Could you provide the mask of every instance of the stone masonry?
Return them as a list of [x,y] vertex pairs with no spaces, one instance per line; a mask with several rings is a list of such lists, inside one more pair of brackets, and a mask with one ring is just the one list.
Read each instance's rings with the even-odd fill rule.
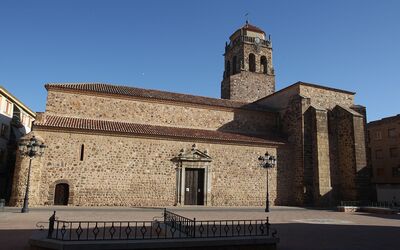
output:
[[[96,206],[107,205],[130,206],[171,206],[176,204],[176,177],[177,165],[171,160],[177,155],[181,149],[190,149],[192,142],[125,137],[95,134],[69,133],[57,131],[44,131],[36,130],[44,139],[48,147],[45,155],[39,161],[35,161],[32,174],[31,198],[30,205],[52,205],[54,197],[54,185],[58,182],[66,182],[71,186],[69,204],[80,206]],[[197,147],[203,150],[207,149],[212,158],[211,168],[209,172],[211,179],[209,186],[211,197],[211,204],[205,205],[220,206],[260,206],[265,204],[265,178],[258,178],[265,175],[265,170],[258,166],[257,157],[264,154],[266,150],[275,156],[276,152],[275,148],[260,146],[254,147],[235,145],[228,145],[209,143],[198,143]],[[27,162],[22,162],[24,167],[18,170],[20,174],[16,178],[16,187],[13,194],[13,204],[22,205]],[[271,201],[278,203],[276,195],[276,168],[270,171],[271,190]],[[87,152],[83,161],[79,159],[79,149],[83,143]]]
[[[214,206],[264,206],[265,202],[267,170],[260,167],[258,157],[267,153],[277,158],[277,164],[269,172],[269,192],[272,205],[315,205],[320,206],[335,205],[341,200],[368,200],[370,187],[365,145],[366,136],[365,121],[365,108],[354,103],[355,93],[309,83],[299,82],[275,92],[275,75],[272,63],[272,42],[261,29],[247,23],[232,35],[225,49],[225,71],[221,86],[221,99],[97,83],[74,83],[46,84],[48,93],[46,111],[38,117],[32,132],[26,136],[24,140],[34,136],[49,145],[43,156],[33,160],[30,199],[31,206],[60,204],[82,206],[173,206],[195,205]],[[18,157],[15,170],[11,203],[20,206],[24,195],[28,165],[28,159]]]
[[52,86],[48,86],[49,91],[46,108],[46,114],[53,115],[58,115],[61,113],[66,116],[71,116],[81,118],[89,118],[104,120],[112,120],[141,123],[141,124],[166,125],[176,127],[215,130],[222,129],[228,131],[241,131],[244,133],[267,133],[275,128],[277,116],[275,112],[241,109],[235,109],[216,106],[206,106],[182,104],[175,103],[157,102],[153,100],[143,100],[139,98],[132,97],[128,98],[121,97],[117,98],[111,98],[108,96],[90,93],[72,93],[64,91],[53,90]]
[[282,131],[288,135],[288,142],[293,147],[292,172],[294,179],[293,183],[294,189],[292,201],[299,204],[322,205],[332,205],[341,200],[352,200],[367,199],[368,195],[369,182],[368,167],[366,163],[365,138],[365,115],[358,113],[363,111],[362,107],[354,105],[354,93],[306,83],[299,82],[260,100],[256,102],[280,111],[282,123]]
[[[275,75],[272,60],[272,45],[271,41],[266,39],[265,32],[247,23],[246,25],[236,31],[230,38],[230,42],[226,45],[225,52],[225,70],[223,76],[223,80],[221,84],[221,98],[246,102],[252,102],[271,94],[275,92]],[[254,56],[254,61],[249,57]]]

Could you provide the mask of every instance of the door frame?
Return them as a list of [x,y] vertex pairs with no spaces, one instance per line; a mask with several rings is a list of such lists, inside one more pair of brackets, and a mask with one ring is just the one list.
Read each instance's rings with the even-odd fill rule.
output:
[[[70,185],[66,183],[59,183],[55,185],[54,196],[54,205],[60,205],[65,206],[69,204],[70,194]],[[63,189],[63,195],[62,197],[58,197],[57,188]],[[56,198],[58,198],[63,201],[62,204],[56,204]],[[61,199],[62,198],[64,199]]]
[[[211,178],[209,172],[209,168],[208,164],[204,166],[204,163],[200,164],[199,164],[195,162],[191,162],[191,164],[181,164],[184,165],[178,168],[178,172],[178,176],[180,177],[178,180],[178,196],[177,205],[184,206],[204,206],[211,205]],[[185,205],[185,185],[186,169],[204,169],[204,187],[203,194],[204,192],[203,199],[203,205]]]
[[175,206],[184,206],[185,202],[185,183],[186,169],[194,168],[197,169],[204,169],[204,186],[203,205],[198,206],[207,206],[211,205],[212,170],[211,163],[212,159],[209,155],[207,149],[202,151],[197,148],[196,144],[193,144],[191,149],[181,149],[178,155],[171,160],[176,163],[176,183]]
[[58,184],[63,183],[68,184],[69,186],[69,194],[68,205],[74,205],[75,199],[75,195],[74,182],[68,179],[60,179],[55,181],[49,185],[48,194],[48,198],[46,203],[45,201],[45,205],[54,205],[55,186]]
[[[184,191],[183,196],[185,197],[184,200],[184,205],[196,205],[201,206],[205,205],[204,202],[207,199],[204,197],[206,192],[205,185],[206,178],[205,177],[205,169],[203,168],[185,168],[185,179],[183,187],[184,187]],[[187,192],[186,187],[187,182],[186,184],[187,171],[190,169],[191,172],[197,172],[197,186],[195,191],[190,192],[189,197],[191,193],[192,194],[196,196],[196,204],[186,204]],[[199,194],[198,189],[199,189],[199,185],[198,184],[200,179],[198,175],[201,173],[203,178],[201,181],[202,183],[202,198]]]

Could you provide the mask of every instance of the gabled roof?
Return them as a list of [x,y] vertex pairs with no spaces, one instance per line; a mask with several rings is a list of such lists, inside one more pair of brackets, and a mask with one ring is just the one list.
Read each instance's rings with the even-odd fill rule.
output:
[[299,81],[294,84],[288,87],[290,87],[294,85],[299,85],[311,87],[316,88],[328,90],[332,91],[339,92],[352,95],[355,95],[356,93],[351,91],[335,88],[321,85],[313,83],[303,82]]
[[48,129],[77,130],[91,132],[98,132],[118,134],[160,138],[165,137],[170,138],[193,139],[224,142],[228,143],[245,144],[262,144],[273,145],[284,144],[285,140],[278,136],[259,136],[245,135],[227,132],[206,130],[183,128],[160,126],[121,122],[88,119],[45,115],[34,123],[34,130]]
[[213,98],[186,94],[182,94],[164,91],[123,86],[100,83],[49,83],[44,86],[48,90],[56,90],[73,91],[87,93],[99,93],[114,96],[119,96],[136,97],[148,99],[154,99],[177,102],[221,107],[263,111],[271,111],[260,105],[251,103],[240,102],[224,99]]
[[355,95],[357,93],[349,91],[320,85],[313,83],[311,83],[299,81],[295,83],[277,91],[267,96],[255,101],[254,104],[262,103],[262,101],[267,99],[271,97],[279,94],[293,88],[294,87],[301,86],[305,86],[314,88],[327,90],[331,91],[338,92],[351,95]]

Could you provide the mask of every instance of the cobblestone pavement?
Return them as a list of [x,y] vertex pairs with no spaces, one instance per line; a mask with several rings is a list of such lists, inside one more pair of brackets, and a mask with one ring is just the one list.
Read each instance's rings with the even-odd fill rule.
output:
[[[292,249],[386,249],[400,249],[400,214],[394,215],[384,215],[361,213],[342,213],[329,210],[321,210],[292,207],[273,207],[267,215],[262,208],[247,207],[241,208],[222,208],[188,207],[181,208],[171,207],[171,211],[177,212],[181,215],[199,220],[230,219],[263,219],[268,215],[271,223],[278,231],[278,237],[280,237],[279,249],[287,250]],[[0,249],[9,250],[15,250],[28,249],[28,239],[36,230],[36,222],[47,222],[53,210],[56,210],[58,219],[72,220],[151,220],[155,217],[160,217],[163,209],[151,208],[94,207],[89,208],[79,207],[44,207],[40,208],[32,208],[28,214],[20,214],[20,208],[6,208],[4,212],[0,212]]]

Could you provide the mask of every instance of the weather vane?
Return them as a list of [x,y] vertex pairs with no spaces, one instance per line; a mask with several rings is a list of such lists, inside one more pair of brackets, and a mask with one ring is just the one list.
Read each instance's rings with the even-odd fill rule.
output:
[[248,18],[249,14],[248,11],[245,15],[246,20],[246,24],[248,24]]

